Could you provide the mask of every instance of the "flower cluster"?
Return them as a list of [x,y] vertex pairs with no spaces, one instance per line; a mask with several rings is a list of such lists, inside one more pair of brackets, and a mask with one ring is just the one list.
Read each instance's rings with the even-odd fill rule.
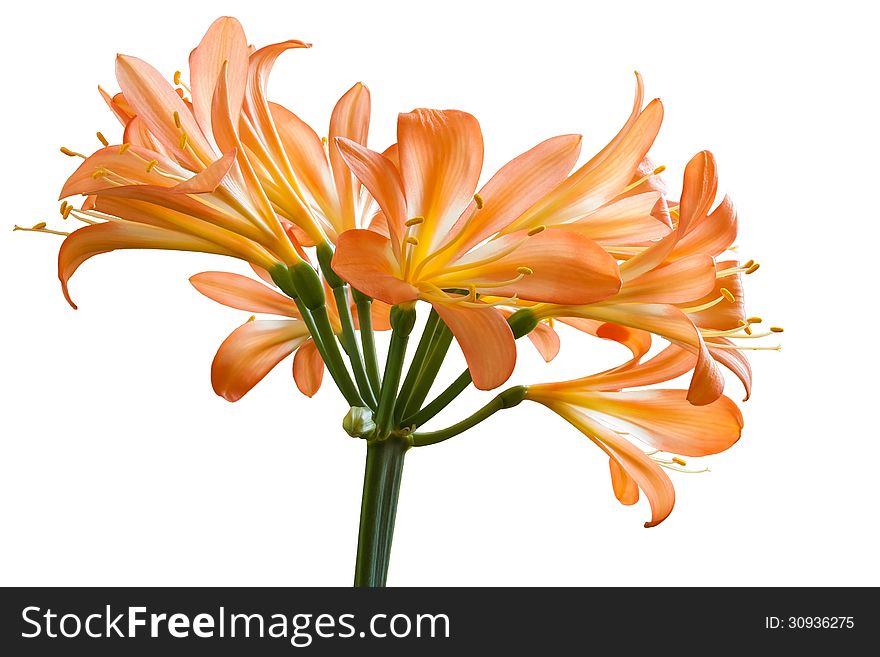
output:
[[[267,84],[275,59],[286,50],[309,47],[299,40],[252,48],[235,18],[219,18],[190,55],[188,83],[178,71],[170,81],[141,59],[120,54],[115,65],[120,93],[100,92],[122,126],[120,143],[112,144],[99,132],[102,147],[87,156],[64,147],[61,152],[83,160],[63,186],[61,214],[84,224],[68,234],[40,223],[26,230],[64,234],[57,271],[67,300],[70,276],[90,257],[116,249],[166,249],[227,255],[250,263],[256,278],[215,270],[194,275],[190,283],[207,298],[236,309],[277,318],[247,320],[220,345],[211,371],[216,394],[236,402],[291,353],[296,386],[309,397],[319,389],[326,367],[351,408],[345,426],[350,433],[374,442],[397,440],[409,447],[432,444],[459,434],[496,412],[526,400],[541,404],[574,425],[609,456],[613,491],[622,504],[634,504],[644,492],[653,511],[649,526],[663,521],[673,508],[674,491],[666,470],[688,470],[684,458],[721,453],[740,438],[743,422],[738,406],[723,394],[725,368],[751,393],[751,370],[745,354],[754,340],[782,330],[758,331],[761,318],[746,315],[742,281],[759,266],[736,258],[737,212],[728,196],[719,201],[716,162],[709,151],[698,152],[685,166],[680,199],[671,198],[649,152],[661,126],[664,108],[658,99],[646,103],[638,74],[633,110],[614,139],[579,167],[580,135],[550,137],[508,162],[483,183],[483,137],[476,117],[458,110],[417,109],[397,116],[397,142],[380,152],[367,147],[371,93],[359,82],[338,99],[324,139],[290,110],[268,99]],[[584,334],[621,345],[629,356],[618,366],[574,380],[510,387],[473,415],[448,428],[425,432],[420,428],[471,384],[484,391],[499,388],[512,376],[517,356],[516,339],[527,336],[548,363],[560,352],[560,324],[571,338]],[[468,370],[432,400],[426,401],[453,339],[465,355]],[[403,364],[417,306],[430,312],[406,375]],[[380,370],[373,335],[378,330],[393,331],[386,365]],[[689,374],[687,390],[650,388]],[[655,336],[669,345],[650,354]]]

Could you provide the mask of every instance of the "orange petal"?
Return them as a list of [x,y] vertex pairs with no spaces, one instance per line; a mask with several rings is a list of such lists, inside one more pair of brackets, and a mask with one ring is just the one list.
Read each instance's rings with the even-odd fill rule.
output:
[[304,323],[296,320],[266,320],[262,321],[249,321],[232,332],[220,346],[212,364],[211,375],[214,392],[231,402],[237,401],[255,386],[267,373],[305,341],[309,335]]
[[578,307],[579,314],[590,318],[643,330],[659,335],[697,355],[697,361],[688,394],[688,399],[692,404],[701,405],[710,403],[719,397],[723,390],[724,381],[713,360],[699,332],[686,315],[672,305],[662,304],[613,304],[609,303]]
[[718,453],[727,449],[740,439],[743,422],[742,416],[736,404],[725,395],[710,404],[696,406],[687,401],[685,390],[643,390],[639,391],[581,393],[577,395],[578,403],[605,417],[611,418],[624,429],[656,449],[682,455],[699,457]]
[[[547,140],[515,158],[499,170],[478,192],[483,204],[482,209],[477,210],[476,202],[472,201],[450,232],[457,242],[455,250],[450,256],[463,254],[484,240],[507,226],[538,200],[560,183],[571,170],[579,156],[582,139],[580,135],[561,135]],[[474,213],[478,213],[473,220],[468,221]]]
[[547,389],[572,390],[616,391],[624,389],[655,384],[671,380],[688,372],[696,365],[696,355],[674,344],[672,344],[646,362],[626,364],[629,366],[612,368],[601,373],[562,383],[546,384]]
[[[177,156],[173,153],[155,137],[144,120],[142,118],[135,116],[126,125],[123,134],[123,143],[141,147],[141,148],[162,154],[163,159],[155,158],[161,162],[166,161],[172,161],[177,163]],[[190,166],[190,162],[185,162],[186,166]]]
[[511,329],[501,313],[493,307],[465,307],[452,303],[434,303],[433,306],[442,320],[451,330],[464,354],[475,386],[483,390],[490,390],[503,384],[512,374],[516,361],[516,351],[515,342]]
[[613,489],[616,497],[623,505],[633,505],[639,500],[639,492],[638,485],[634,479],[627,474],[625,470],[614,457],[608,459]]
[[331,145],[329,149],[329,156],[341,210],[340,225],[334,227],[339,232],[355,228],[355,208],[357,204],[360,188],[335,144],[336,137],[342,137],[366,147],[370,116],[370,94],[368,88],[359,82],[341,97],[334,108],[331,117],[329,131],[329,138]]
[[752,372],[750,364],[745,354],[739,350],[718,348],[714,346],[720,344],[729,346],[733,345],[732,341],[724,338],[706,338],[706,344],[713,358],[734,373],[744,386],[745,392],[745,397],[742,401],[746,401],[750,398],[752,385]]
[[271,114],[277,128],[283,147],[301,185],[312,197],[325,216],[334,217],[339,215],[339,208],[333,179],[322,142],[314,130],[297,116],[282,106],[274,103],[269,103]]
[[[655,526],[667,518],[674,507],[675,495],[673,485],[664,471],[639,448],[581,411],[566,404],[546,404],[593,440],[632,479],[645,494],[651,506],[652,516],[650,521],[645,523],[646,528]],[[624,495],[624,499],[633,499],[631,495]]]
[[[119,186],[119,176],[137,183],[168,187],[176,185],[176,181],[160,174],[155,167],[148,168],[148,162],[155,160],[163,171],[182,177],[191,175],[162,154],[136,146],[131,146],[121,154],[119,146],[109,146],[99,150],[84,160],[63,185],[59,200],[77,194],[90,194],[109,188]],[[113,173],[106,176],[94,176],[101,169]]]
[[398,116],[398,146],[400,158],[400,172],[410,217],[422,216],[425,220],[414,233],[420,242],[414,249],[414,262],[418,262],[445,239],[450,229],[473,197],[480,175],[483,159],[483,139],[479,124],[472,115],[456,110],[418,109]]
[[[440,287],[466,287],[470,284],[476,285],[487,294],[495,296],[517,296],[521,299],[561,304],[587,304],[607,298],[615,294],[621,286],[616,260],[592,240],[576,233],[565,231],[545,231],[527,238],[525,233],[515,233],[501,237],[474,251],[452,264],[463,267],[469,262],[477,263],[517,242],[523,242],[510,253],[487,264],[477,264],[473,267],[431,280]],[[521,277],[516,283],[494,287],[494,282],[517,279],[520,267],[527,267],[532,273]]]
[[[721,288],[725,289],[733,295],[734,301],[730,302],[726,298],[705,310],[688,314],[694,324],[702,328],[721,330],[727,330],[735,328],[746,318],[744,299],[744,291],[741,273],[735,273],[716,279],[713,289],[703,297],[682,305],[685,307],[696,307],[716,300],[722,297]],[[724,261],[716,263],[716,267],[718,271],[734,268],[738,266],[738,261]]]
[[407,219],[407,207],[399,174],[392,162],[382,155],[344,138],[338,138],[336,144],[339,152],[354,174],[367,189],[379,205],[385,218],[396,251],[403,238],[404,224]]
[[736,239],[738,231],[737,213],[732,201],[729,196],[725,196],[717,208],[707,216],[700,218],[691,224],[687,234],[679,240],[674,252],[674,257],[683,257],[695,253],[706,253],[714,256],[718,256],[730,247]]
[[261,283],[245,276],[229,272],[209,271],[194,275],[189,279],[192,285],[203,295],[223,305],[253,313],[264,313],[299,318],[300,314],[294,301],[288,297]]
[[398,264],[393,252],[390,240],[372,231],[360,229],[347,231],[340,235],[332,261],[333,270],[357,289],[367,295],[393,305],[416,299],[419,295],[417,288],[402,280]]
[[716,287],[716,271],[714,259],[705,253],[686,257],[647,272],[625,282],[619,294],[614,298],[614,302],[627,303],[688,303],[703,298]]
[[68,292],[68,282],[80,265],[93,256],[119,249],[164,249],[186,251],[194,251],[227,255],[232,254],[215,244],[190,235],[155,227],[132,223],[109,222],[85,226],[71,233],[63,242],[58,255],[58,273],[64,295],[72,307],[76,308]]
[[[138,117],[142,118],[151,131],[160,141],[179,161],[188,162],[194,171],[202,168],[196,159],[188,152],[180,148],[181,132],[186,133],[188,143],[202,161],[210,161],[212,151],[188,107],[156,69],[138,58],[122,55],[118,55],[116,62],[116,75],[122,91]],[[179,118],[180,128],[176,126],[175,115]]]
[[654,100],[644,110],[614,145],[600,157],[595,158],[579,169],[557,188],[537,203],[512,226],[511,230],[540,224],[551,225],[581,218],[615,198],[627,186],[657,135],[663,118],[663,107],[659,100]]
[[615,341],[628,348],[633,356],[631,364],[636,363],[647,354],[651,347],[652,341],[651,334],[647,331],[611,323],[606,323],[601,321],[578,317],[559,317],[558,320],[579,330],[603,339]]
[[236,161],[237,155],[237,150],[233,149],[219,159],[213,162],[200,172],[173,187],[172,191],[181,194],[207,194],[215,191],[226,178]]
[[658,193],[649,192],[642,194],[621,198],[598,209],[587,216],[574,222],[552,227],[557,230],[572,230],[584,235],[602,244],[622,245],[659,239],[670,233],[670,228],[651,214],[661,198]]
[[308,397],[312,397],[320,388],[322,381],[325,367],[322,359],[313,340],[309,339],[297,349],[293,363],[293,376],[298,389]]
[[102,87],[98,86],[98,90],[103,99],[122,125],[126,126],[131,119],[134,118],[134,114],[122,95],[118,93],[115,97],[111,97]]
[[241,110],[247,77],[249,60],[248,44],[241,24],[233,17],[221,17],[214,21],[199,44],[192,52],[189,58],[193,113],[198,124],[209,138],[213,135],[211,124],[212,102],[218,78],[225,63],[227,68],[228,86],[228,109],[236,123]]
[[[545,361],[550,362],[557,356],[561,346],[559,335],[548,323],[542,321],[531,331],[527,335],[530,341]],[[505,318],[509,318],[515,311],[500,306],[499,310]]]
[[705,216],[714,201],[718,185],[716,165],[714,157],[709,151],[702,151],[694,156],[688,163],[685,169],[681,198],[679,206],[679,215],[678,232],[682,235],[686,235],[692,224]]

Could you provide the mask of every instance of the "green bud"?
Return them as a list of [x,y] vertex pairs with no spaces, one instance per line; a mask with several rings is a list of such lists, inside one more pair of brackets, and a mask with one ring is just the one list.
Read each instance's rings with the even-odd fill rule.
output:
[[316,271],[307,262],[301,262],[289,268],[290,275],[295,286],[297,294],[302,302],[308,309],[313,310],[325,305],[326,301],[323,285]]
[[376,426],[374,422],[371,409],[366,407],[356,406],[358,407],[351,407],[345,416],[342,423],[344,429],[349,436],[357,438],[366,438],[373,434]]
[[508,318],[508,322],[514,336],[517,339],[526,335],[537,327],[538,321],[533,312],[527,308],[522,308]]

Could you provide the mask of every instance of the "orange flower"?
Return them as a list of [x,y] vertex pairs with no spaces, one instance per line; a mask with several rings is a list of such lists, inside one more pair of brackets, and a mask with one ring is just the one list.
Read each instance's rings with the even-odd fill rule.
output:
[[459,111],[418,110],[399,116],[397,153],[399,166],[390,158],[345,139],[336,140],[343,157],[380,206],[387,228],[387,236],[362,229],[341,234],[332,267],[357,289],[393,305],[420,299],[430,302],[455,335],[464,352],[476,387],[490,389],[508,379],[517,358],[512,335],[501,313],[480,297],[494,297],[493,304],[510,304],[514,301],[540,301],[559,304],[588,304],[616,294],[620,285],[616,261],[589,237],[576,231],[545,230],[547,225],[575,219],[606,204],[626,189],[655,135],[663,113],[657,100],[627,124],[615,140],[583,167],[566,179],[579,153],[580,137],[569,135],[547,140],[507,164],[474,195],[482,164],[482,135],[475,117]]
[[[678,455],[699,457],[718,453],[727,449],[739,439],[743,425],[741,412],[729,398],[722,396],[707,405],[695,406],[689,402],[684,390],[623,390],[670,380],[687,372],[695,365],[695,355],[672,344],[650,360],[640,363],[632,361],[620,367],[572,381],[528,386],[525,398],[543,404],[577,427],[609,456],[612,482],[615,495],[623,504],[632,505],[639,499],[639,488],[648,496],[653,515],[645,527],[656,526],[670,514],[674,504],[674,491],[671,481],[660,466],[676,469],[686,464]],[[629,434],[654,449],[655,453],[647,454],[625,437]],[[669,459],[656,456],[657,451],[673,454]]]

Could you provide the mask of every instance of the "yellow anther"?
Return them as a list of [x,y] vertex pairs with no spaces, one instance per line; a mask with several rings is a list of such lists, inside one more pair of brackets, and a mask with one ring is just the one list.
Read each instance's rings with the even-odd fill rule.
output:
[[527,235],[530,237],[538,234],[546,230],[546,226],[544,225],[540,225],[528,231]]
[[774,333],[783,333],[784,329],[781,327],[776,326],[772,326],[771,328],[770,326],[770,331]]
[[470,301],[475,302],[477,299],[477,295],[476,286],[470,284],[469,289],[469,295],[468,297]]
[[158,161],[154,159],[149,161],[146,168],[146,172],[149,173],[158,165]]
[[733,303],[737,300],[734,295],[729,289],[725,288],[721,288],[720,291],[721,294],[728,302]]
[[96,134],[97,139],[101,142],[104,147],[109,146],[109,142],[108,141],[100,131],[99,130]]
[[755,264],[750,265],[746,271],[745,274],[751,274],[758,270],[761,264],[757,263],[753,263]]
[[405,222],[405,226],[410,227],[420,224],[424,222],[424,217],[420,216],[417,216],[410,219]]
[[653,170],[653,175],[658,175],[666,170],[666,165],[662,165],[657,167]]
[[747,335],[751,335],[752,331],[748,323],[749,322],[747,322],[743,320],[739,320],[739,325],[743,327],[743,329]]
[[93,173],[91,177],[94,179],[97,179],[106,176],[107,172],[107,170],[102,168],[97,168]]
[[68,205],[68,203],[67,201],[63,201],[60,207],[60,213],[63,215]]
[[41,230],[45,228],[46,228],[47,224],[46,222],[38,222],[32,226],[32,230]]
[[181,128],[181,124],[180,117],[178,111],[174,111],[173,113],[173,117],[174,123],[176,128],[180,129]]
[[72,157],[84,157],[83,155],[77,152],[71,150],[63,146],[60,148],[60,152],[67,156]]
[[752,258],[745,263],[743,265],[744,268],[748,268],[752,266],[755,262]]
[[173,79],[175,85],[180,85],[181,79],[181,75],[182,75],[181,71],[177,70],[174,74]]
[[119,154],[123,154],[127,151],[128,151],[130,147],[130,143],[124,143],[120,146],[119,150]]
[[326,136],[322,136],[321,139],[322,144],[323,146],[327,146],[328,142],[328,138]]
[[517,268],[517,272],[520,274],[525,275],[529,275],[533,274],[533,270],[528,267],[522,266]]
[[252,322],[256,320],[256,316],[254,315],[252,315],[248,318],[247,323],[248,323]]
[[747,318],[747,322],[750,324],[758,324],[762,323],[762,318],[757,316],[755,316]]
[[188,142],[188,136],[186,132],[182,132],[179,142],[179,147],[181,150],[185,150],[187,146]]
[[67,219],[70,215],[73,209],[72,205],[68,204],[62,213],[62,215],[63,219]]
[[408,236],[405,240],[406,243],[415,246],[419,244],[419,243],[418,239],[412,236]]
[[476,204],[477,209],[479,210],[483,208],[484,206],[484,201],[480,194],[474,194],[473,198]]
[[672,462],[679,465],[684,466],[686,466],[686,462],[685,460],[678,457],[672,457]]

